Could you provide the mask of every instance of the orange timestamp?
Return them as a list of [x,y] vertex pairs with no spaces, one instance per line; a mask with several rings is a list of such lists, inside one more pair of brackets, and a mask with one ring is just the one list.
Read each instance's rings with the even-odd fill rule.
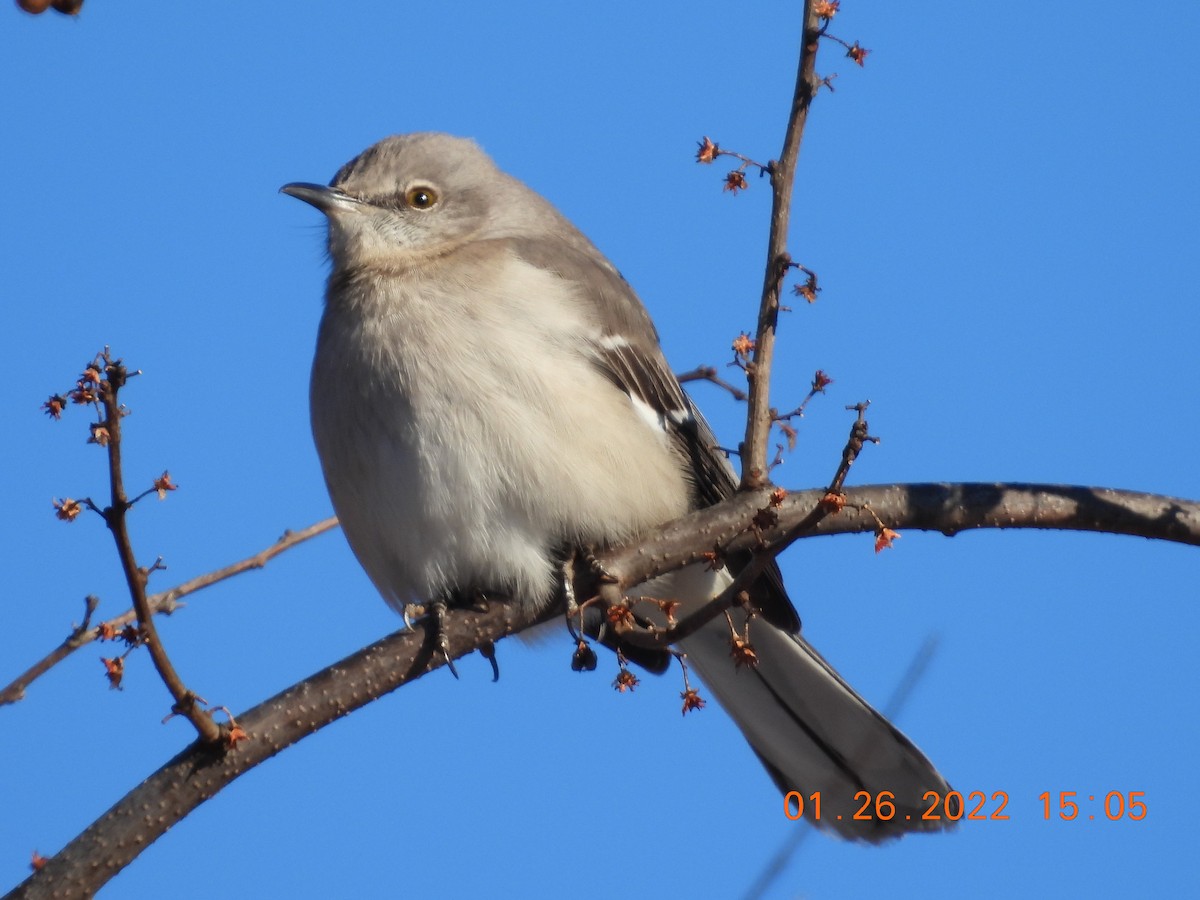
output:
[[[1095,820],[1098,814],[1085,804],[1099,802],[1103,818],[1113,821],[1124,819],[1139,821],[1146,818],[1148,812],[1144,791],[1110,791],[1102,795],[1094,794],[1081,795],[1075,791],[1062,791],[1055,794],[1044,792],[1037,796],[1041,802],[1043,820],[1054,818],[1066,821],[1081,818]],[[926,807],[919,815],[907,814],[902,818],[932,822],[955,821],[1007,821],[1012,818],[1005,812],[1010,799],[1007,791],[995,791],[989,795],[982,791],[961,792],[952,790],[946,792],[926,791],[921,798]],[[898,816],[895,793],[887,791],[870,792],[863,790],[855,793],[853,799],[857,807],[851,815],[853,821],[890,821]],[[822,797],[819,791],[805,795],[793,789],[784,795],[784,816],[793,821],[806,817],[819,822],[822,817]]]
[[[983,791],[972,791],[964,796],[961,792],[952,790],[944,793],[930,790],[924,793],[921,800],[927,805],[919,816],[898,814],[895,803],[895,794],[889,791],[870,792],[862,790],[855,793],[853,799],[858,806],[850,817],[856,821],[889,821],[900,815],[905,819],[933,822],[967,820],[1006,820],[1010,818],[1004,811],[1009,801],[1008,792],[996,791],[989,796]],[[784,813],[789,820],[798,820],[806,816],[816,821],[821,821],[821,795],[819,791],[806,795],[794,790],[784,795]]]
[[[1044,792],[1037,796],[1043,805],[1043,818],[1047,820],[1054,818],[1065,821],[1080,819],[1093,820],[1097,818],[1095,807],[1086,805],[1096,803],[1100,795],[1096,794],[1081,795],[1075,791],[1061,791],[1056,794]],[[1124,819],[1139,821],[1147,818],[1148,810],[1144,791],[1109,791],[1103,795],[1100,808],[1104,818],[1113,821]]]

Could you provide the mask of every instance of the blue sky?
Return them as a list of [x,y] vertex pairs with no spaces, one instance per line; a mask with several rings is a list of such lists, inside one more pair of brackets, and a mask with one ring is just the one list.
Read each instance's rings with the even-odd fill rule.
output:
[[[132,528],[141,559],[165,558],[157,589],[241,557],[330,512],[307,427],[307,374],[324,276],[318,215],[275,191],[288,180],[323,181],[366,145],[392,132],[438,129],[476,137],[502,165],[550,198],[616,262],[652,310],[672,364],[724,363],[732,337],[753,325],[770,196],[762,182],[736,198],[720,192],[721,171],[691,162],[701,135],[762,160],[777,153],[795,65],[797,3],[541,3],[175,4],[133,7],[90,0],[78,20],[0,10],[0,99],[6,376],[0,385],[9,461],[0,477],[5,499],[2,682],[59,642],[92,592],[106,617],[127,608],[115,555],[98,521],[56,522],[51,498],[102,493],[103,461],[77,412],[53,424],[37,408],[107,342],[144,375],[127,390],[127,475],[136,485],[169,469],[181,490],[138,508]],[[847,4],[832,30],[873,50],[862,72],[827,44],[817,67],[840,75],[813,111],[803,148],[791,252],[821,276],[821,302],[785,317],[775,386],[778,405],[801,398],[818,366],[836,382],[812,407],[778,481],[800,488],[829,480],[850,420],[841,407],[869,397],[872,431],[884,439],[857,463],[850,482],[1005,479],[1108,485],[1198,498],[1196,391],[1198,373],[1197,76],[1188,51],[1200,36],[1200,6],[1172,1],[1130,14],[1127,3],[1045,4],[1034,15],[997,4]],[[989,532],[947,537],[910,533],[877,557],[867,537],[802,541],[782,562],[809,638],[867,698],[883,703],[926,636],[938,635],[938,652],[897,721],[961,791],[1008,792],[1010,818],[871,849],[814,835],[774,886],[771,897],[1170,894],[1193,882],[1198,604],[1195,549],[1103,535]],[[613,663],[586,677],[571,673],[566,639],[533,646],[504,642],[498,685],[478,658],[409,687],[340,722],[244,777],[149,848],[101,896],[197,898],[220,886],[251,896],[613,896],[614,892],[736,897],[794,828],[764,772],[719,708],[681,718],[675,679],[647,679],[633,697],[612,692]],[[159,723],[169,704],[143,653],[132,659],[124,692],[108,691],[94,646],[74,656],[0,714],[0,887],[23,878],[32,849],[49,855],[191,738],[185,722]],[[398,626],[336,533],[202,596],[160,627],[184,678],[211,702],[242,710]],[[1074,790],[1082,796],[1145,791],[1146,820],[1044,820],[1037,794]],[[724,441],[737,441],[741,410],[704,385],[695,394]]]

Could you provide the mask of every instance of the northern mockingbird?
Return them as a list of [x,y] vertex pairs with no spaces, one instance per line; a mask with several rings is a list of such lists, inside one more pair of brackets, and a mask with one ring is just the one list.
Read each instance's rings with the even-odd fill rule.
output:
[[[694,508],[715,503],[735,490],[735,477],[706,424],[667,366],[648,313],[615,267],[543,197],[500,170],[474,142],[435,132],[387,137],[342,167],[329,186],[291,183],[281,189],[326,214],[331,268],[311,378],[311,423],[329,493],[349,544],[379,591],[392,605],[437,604],[475,591],[498,592],[542,609],[556,598],[562,547],[588,549],[633,539]],[[921,817],[950,787],[916,747],[849,687],[800,634],[799,621],[773,568],[755,589],[762,612],[749,626],[758,666],[738,669],[730,657],[729,628],[722,616],[680,644],[688,659],[739,727],[781,790],[801,792],[813,818],[812,794],[820,792],[820,824],[848,837],[873,841],[950,824]],[[732,576],[695,567],[659,579],[635,592],[680,600],[685,614],[719,593]],[[877,798],[896,804],[891,819],[877,815]]]

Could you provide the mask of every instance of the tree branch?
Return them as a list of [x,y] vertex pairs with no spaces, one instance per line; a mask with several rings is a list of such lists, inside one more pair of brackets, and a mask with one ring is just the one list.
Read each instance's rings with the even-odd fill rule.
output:
[[[895,528],[934,529],[950,536],[971,528],[1048,528],[1128,534],[1200,546],[1200,503],[1158,495],[1089,487],[1011,483],[869,485],[846,491],[847,507],[818,519],[807,533],[796,535],[796,526],[810,516],[828,492],[824,488],[789,493],[775,508],[779,521],[766,529],[754,527],[755,516],[768,500],[765,492],[741,493],[717,506],[700,510],[665,526],[654,538],[601,553],[597,560],[623,591],[656,576],[705,559],[698,547],[720,546],[724,551],[769,548],[783,539],[876,530],[876,515]],[[395,633],[303,681],[236,718],[249,737],[229,752],[197,741],[133,790],[4,899],[90,896],[164,832],[231,781],[308,734],[445,663],[418,622],[417,630]],[[553,609],[535,617],[521,603],[491,602],[486,609],[450,609],[446,628],[452,659],[558,615]],[[579,584],[578,596],[591,596],[596,585]]]
[[[446,664],[419,622],[415,630],[396,632],[300,682],[237,717],[237,723],[250,736],[230,751],[197,740],[142,782],[5,898],[89,898],[177,821],[240,776],[297,741],[400,686]],[[461,657],[481,646],[534,624],[537,618],[524,612],[524,604],[492,603],[486,611],[452,609],[449,636],[451,658]]]
[[[147,599],[151,614],[170,615],[180,607],[177,600],[246,571],[264,567],[270,560],[289,549],[333,528],[338,524],[336,517],[330,517],[298,531],[286,531],[274,544],[240,561],[193,578],[163,592],[150,595]],[[25,689],[39,677],[77,650],[99,639],[102,634],[117,634],[127,625],[137,621],[136,611],[131,609],[90,629],[86,620],[84,625],[74,629],[65,641],[0,690],[0,706],[21,701],[24,697]]]
[[790,492],[776,510],[779,519],[772,527],[758,531],[749,526],[757,512],[767,505],[766,492],[747,492],[710,508],[694,512],[663,527],[652,540],[604,554],[600,559],[607,571],[619,579],[623,589],[674,569],[705,561],[705,551],[715,545],[728,552],[771,546],[782,539],[875,531],[878,523],[868,508],[892,528],[938,531],[949,536],[975,528],[1057,529],[1125,534],[1200,546],[1200,502],[1152,494],[1095,487],[1017,483],[920,483],[864,486],[846,490],[846,509],[816,521],[808,533],[788,535],[819,505],[826,492],[824,488]]
[[716,367],[702,365],[683,373],[676,374],[677,381],[682,384],[694,381],[707,381],[727,391],[736,401],[745,401],[749,397],[745,392],[719,377]]
[[155,668],[174,700],[172,711],[187,718],[204,740],[211,743],[220,740],[221,730],[209,713],[199,706],[197,695],[186,686],[174,666],[159,637],[146,593],[149,574],[157,565],[148,569],[138,565],[128,530],[127,512],[145,493],[133,500],[129,499],[124,484],[122,461],[122,419],[125,414],[118,397],[127,380],[128,373],[121,361],[112,359],[107,348],[97,359],[96,364],[102,366],[103,378],[97,381],[97,391],[104,418],[92,435],[102,433],[104,437],[95,441],[106,447],[110,487],[110,504],[100,512],[114,540],[137,619],[141,642],[145,644]]
[[808,111],[816,90],[815,63],[820,33],[820,19],[814,14],[812,0],[806,0],[804,7],[804,24],[796,82],[781,155],[769,167],[772,190],[772,209],[765,275],[752,362],[747,368],[749,399],[745,437],[741,453],[742,472],[741,485],[745,491],[760,488],[769,483],[767,455],[772,418],[769,401],[769,386],[782,283],[792,260],[786,249],[795,170]]

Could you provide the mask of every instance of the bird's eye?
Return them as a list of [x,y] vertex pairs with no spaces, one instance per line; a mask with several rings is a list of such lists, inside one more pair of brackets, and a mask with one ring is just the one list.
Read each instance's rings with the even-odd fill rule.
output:
[[409,207],[418,210],[427,210],[435,206],[438,200],[437,192],[433,189],[427,186],[415,186],[408,189],[405,194],[405,201]]

